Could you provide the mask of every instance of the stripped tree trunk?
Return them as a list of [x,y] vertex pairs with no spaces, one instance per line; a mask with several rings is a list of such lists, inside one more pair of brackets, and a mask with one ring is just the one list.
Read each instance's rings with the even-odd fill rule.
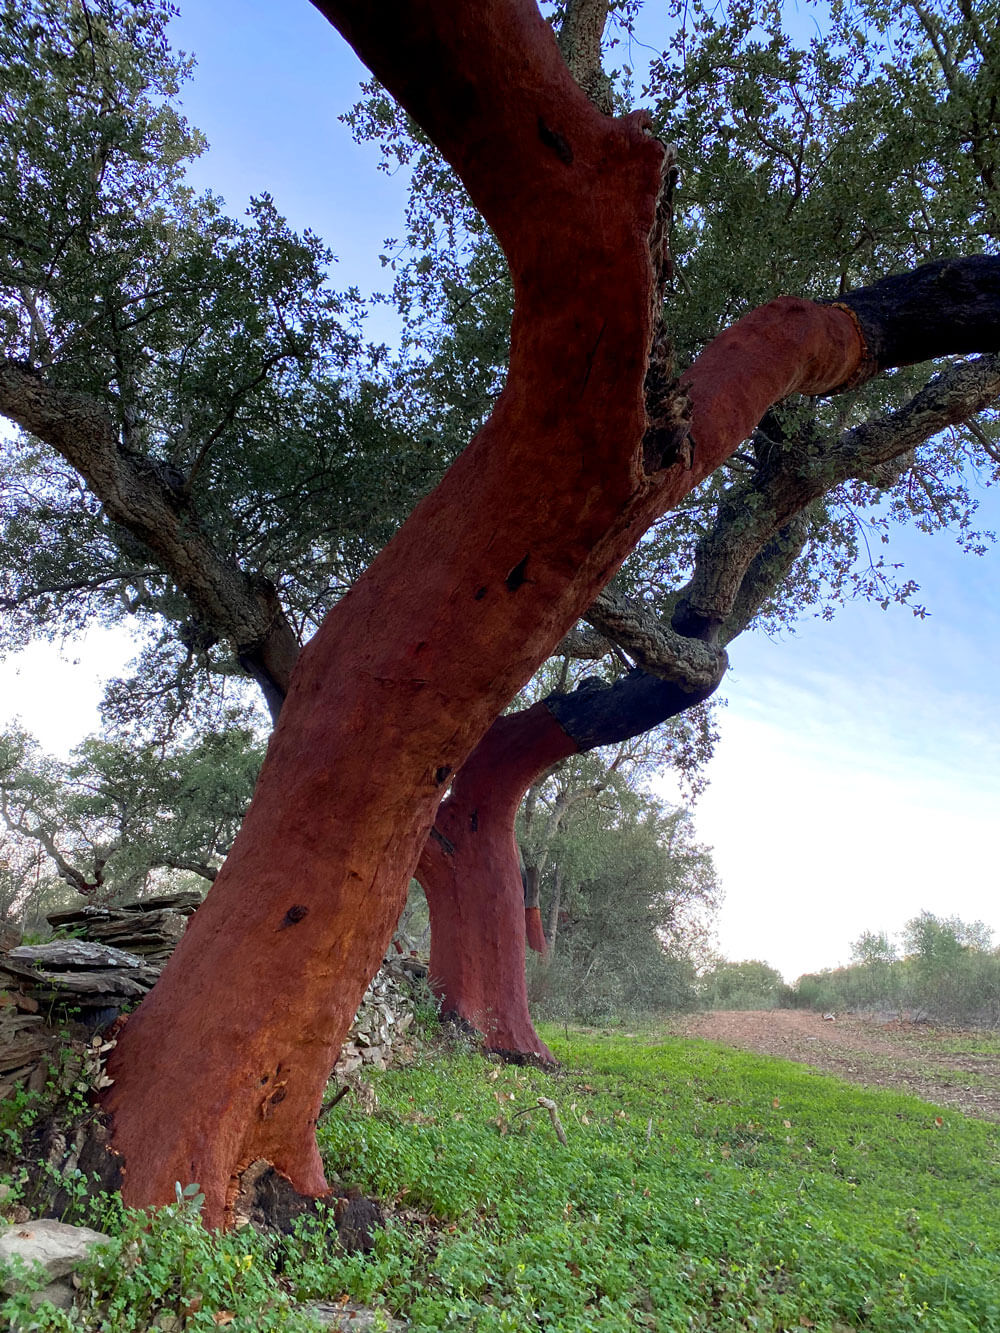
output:
[[540,909],[539,888],[539,869],[537,865],[525,867],[524,878],[524,907],[526,942],[529,948],[541,955],[546,953],[547,947]]
[[642,114],[611,120],[595,110],[573,80],[532,0],[495,0],[469,7],[442,0],[372,4],[358,0],[323,0],[319,5],[453,164],[508,257],[515,293],[509,379],[489,422],[301,652],[245,824],[219,876],[155,989],[127,1023],[110,1062],[114,1146],[124,1159],[126,1203],[167,1203],[177,1181],[201,1184],[208,1224],[225,1223],[241,1169],[266,1157],[304,1193],[326,1190],[314,1134],[325,1082],[358,1003],[386,948],[442,793],[498,714],[595,597],[654,518],[674,505],[749,432],[769,404],[793,391],[820,392],[848,380],[865,353],[855,320],[846,312],[784,297],[717,341],[716,373],[703,384],[706,429],[685,449],[680,399],[668,389],[651,426],[643,404],[663,239],[657,209],[666,158]]
[[445,1013],[458,1016],[484,1034],[491,1049],[552,1060],[551,1053],[535,1032],[528,1009],[525,979],[526,912],[514,827],[515,814],[530,783],[545,769],[575,751],[575,744],[541,702],[527,711],[498,719],[456,777],[451,791],[439,809],[433,833],[424,848],[415,873],[426,893],[431,921],[430,980]]
[[[635,735],[706,698],[722,675],[724,656],[715,683],[695,693],[638,672],[607,688],[552,695],[523,712],[499,718],[461,769],[439,811],[415,872],[426,894],[431,920],[430,981],[444,1012],[458,1016],[482,1033],[490,1050],[551,1060],[551,1053],[535,1032],[529,1013],[525,972],[526,912],[515,832],[516,813],[529,786],[553,764],[573,754]],[[534,909],[541,935],[541,916],[536,903]]]

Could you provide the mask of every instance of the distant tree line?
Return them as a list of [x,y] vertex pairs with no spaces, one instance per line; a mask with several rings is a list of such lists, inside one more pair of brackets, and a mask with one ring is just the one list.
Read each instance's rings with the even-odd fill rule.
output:
[[757,960],[735,962],[719,958],[699,975],[696,988],[700,1004],[711,1009],[729,1010],[744,1009],[803,1008],[836,1013],[866,1013],[946,1024],[998,1026],[1000,1022],[1000,949],[993,947],[992,930],[981,921],[968,923],[955,916],[945,918],[923,911],[905,924],[896,943],[886,932],[865,931],[852,944],[849,965],[802,975],[793,987],[785,984],[779,971]]
[[905,923],[898,946],[883,932],[866,931],[853,943],[850,965],[801,976],[787,1001],[797,1006],[823,1010],[879,1013],[932,1022],[1000,1026],[1000,949],[993,946],[992,931],[982,921],[964,922],[958,916],[940,917],[925,911]]

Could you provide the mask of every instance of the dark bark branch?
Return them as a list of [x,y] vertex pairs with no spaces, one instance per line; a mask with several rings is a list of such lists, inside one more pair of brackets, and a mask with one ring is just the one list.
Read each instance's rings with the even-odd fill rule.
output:
[[708,686],[714,690],[726,668],[725,654],[710,645],[693,638],[683,636],[664,624],[642,603],[605,589],[588,609],[587,620],[602,634],[625,650],[642,670],[678,687],[683,693],[694,694]]
[[593,661],[600,660],[613,652],[615,646],[607,637],[584,625],[578,625],[561,640],[554,651],[554,656]]
[[646,732],[710,697],[721,681],[727,665],[725,653],[718,653],[716,677],[694,690],[685,689],[678,683],[660,679],[637,670],[606,686],[596,683],[570,693],[550,695],[542,702],[581,752],[626,740]]
[[[732,488],[720,508],[713,529],[698,547],[695,572],[674,613],[673,626],[683,633],[718,633],[728,619],[753,559],[814,500],[847,480],[858,479],[877,484],[895,483],[894,463],[947,427],[965,421],[1000,397],[1000,356],[988,356],[947,367],[899,410],[846,431],[828,447],[807,452],[776,450],[753,480]],[[727,631],[726,642],[735,636]]]
[[194,873],[211,882],[217,877],[218,869],[204,862],[165,855],[162,859],[163,865],[176,870],[184,870]]
[[0,412],[56,450],[82,475],[91,491],[100,499],[109,518],[140,540],[188,598],[200,619],[271,680],[274,692],[285,692],[299,646],[270,585],[250,578],[219,555],[199,527],[191,502],[163,464],[120,447],[112,420],[104,406],[92,398],[58,388],[30,368],[8,357],[0,360]]
[[859,383],[883,370],[949,355],[1000,350],[1000,256],[978,255],[926,264],[912,271],[887,277],[868,287],[849,292],[834,303],[851,311],[857,318],[866,344],[866,360],[852,382]]
[[764,604],[779,588],[804,548],[808,530],[808,510],[799,513],[753,557],[738,587],[729,612],[722,625],[718,640],[722,644],[729,644],[747,629]]

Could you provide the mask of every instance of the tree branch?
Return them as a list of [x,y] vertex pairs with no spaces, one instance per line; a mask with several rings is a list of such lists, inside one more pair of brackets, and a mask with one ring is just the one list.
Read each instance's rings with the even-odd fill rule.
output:
[[57,388],[31,368],[11,358],[0,358],[0,412],[52,447],[83,476],[90,490],[100,499],[109,518],[135,536],[153,555],[190,601],[198,616],[232,644],[241,661],[260,679],[269,682],[273,697],[284,695],[298,651],[298,641],[282,611],[274,588],[263,580],[253,580],[219,554],[200,529],[191,503],[165,464],[120,447],[111,417],[102,403],[87,396]]
[[1000,397],[1000,357],[994,355],[952,365],[931,380],[902,408],[842,433],[830,446],[807,452],[773,449],[754,479],[731,488],[720,507],[712,530],[698,546],[694,574],[675,609],[672,624],[679,632],[706,635],[717,634],[730,615],[745,575],[759,552],[814,500],[847,480],[860,479],[876,484],[894,481],[894,473],[885,469],[945,428],[966,420]]
[[682,635],[663,623],[642,603],[605,589],[586,612],[586,619],[595,629],[629,653],[643,671],[676,685],[683,691],[692,694],[717,685],[726,669],[725,653],[710,645]]
[[574,79],[597,108],[607,116],[613,113],[612,90],[611,83],[603,68],[601,53],[602,38],[609,10],[608,0],[568,0],[563,21],[558,38],[559,49]]

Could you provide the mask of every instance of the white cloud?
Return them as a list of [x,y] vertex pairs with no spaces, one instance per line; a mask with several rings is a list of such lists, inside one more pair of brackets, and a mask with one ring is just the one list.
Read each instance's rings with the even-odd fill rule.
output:
[[865,606],[849,607],[833,625],[812,626],[780,645],[760,640],[733,645],[734,671],[728,683],[729,706],[720,715],[721,741],[709,771],[711,785],[694,812],[700,838],[713,845],[727,900],[718,927],[726,956],[764,958],[792,979],[803,972],[848,961],[851,941],[867,928],[895,931],[920,910],[988,921],[1000,935],[1000,900],[995,846],[1000,806],[1000,683],[992,661],[998,639],[982,608],[972,635],[959,607],[950,604],[930,635],[927,624]]

